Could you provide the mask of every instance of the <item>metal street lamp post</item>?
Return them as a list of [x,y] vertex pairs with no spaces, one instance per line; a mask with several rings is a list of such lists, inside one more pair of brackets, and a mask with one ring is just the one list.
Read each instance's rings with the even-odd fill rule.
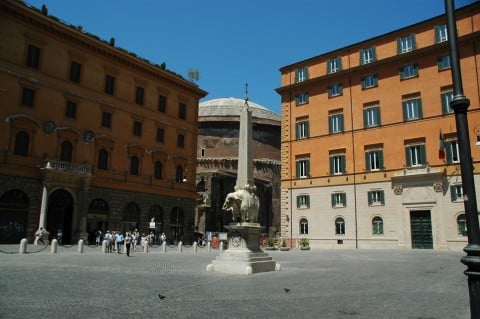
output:
[[447,31],[449,46],[452,77],[454,89],[454,96],[449,105],[454,109],[456,124],[459,149],[462,184],[464,195],[464,203],[467,225],[468,244],[463,250],[468,254],[460,260],[467,266],[465,273],[468,278],[471,318],[480,318],[480,236],[478,215],[471,153],[468,129],[467,112],[470,102],[463,94],[463,90],[459,58],[456,22],[454,14],[454,0],[445,0],[445,4],[447,23]]

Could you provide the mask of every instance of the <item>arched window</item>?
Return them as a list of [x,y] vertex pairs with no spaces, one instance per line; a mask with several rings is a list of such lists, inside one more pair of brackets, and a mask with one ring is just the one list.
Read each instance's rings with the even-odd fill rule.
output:
[[133,156],[131,157],[130,168],[130,174],[133,175],[139,175],[139,160],[137,156]]
[[299,226],[299,233],[302,235],[307,235],[308,233],[308,220],[304,218],[303,217],[300,221]]
[[61,145],[61,151],[60,158],[62,161],[71,162],[72,160],[73,147],[72,144],[68,141],[64,141]]
[[97,165],[98,169],[106,170],[108,166],[108,152],[104,149],[103,148],[99,150],[98,156],[98,160]]
[[183,167],[179,165],[179,166],[176,167],[176,175],[175,173],[176,182],[183,182],[184,176],[184,171]]
[[457,218],[457,224],[458,234],[462,236],[467,236],[467,230],[466,215],[464,214],[460,214]]
[[345,222],[343,218],[339,217],[335,220],[335,234],[338,235],[344,235],[345,233]]
[[29,136],[25,131],[21,131],[17,133],[15,137],[14,154],[18,155],[27,156],[28,156],[29,140]]
[[160,161],[156,161],[155,163],[154,172],[154,178],[157,179],[162,179],[163,177],[163,166],[161,162]]
[[381,217],[377,216],[372,219],[372,231],[373,235],[382,235],[384,234],[383,227],[383,221]]

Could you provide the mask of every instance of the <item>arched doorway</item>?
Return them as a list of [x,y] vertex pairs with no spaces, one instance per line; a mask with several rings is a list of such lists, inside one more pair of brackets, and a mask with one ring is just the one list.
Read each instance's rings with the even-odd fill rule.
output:
[[29,204],[28,196],[22,190],[11,190],[4,193],[0,198],[0,244],[18,244],[22,238],[26,238],[26,228]]
[[95,233],[99,230],[101,230],[103,235],[108,227],[108,217],[110,209],[109,206],[105,200],[98,198],[91,200],[89,207],[87,218],[87,228],[89,245],[95,243]]
[[155,235],[161,234],[164,230],[164,221],[163,212],[162,208],[158,205],[154,205],[150,208],[149,213],[149,219],[150,225],[149,229],[154,231]]
[[183,235],[184,213],[182,209],[177,206],[172,209],[170,219],[170,233],[167,239],[168,239],[171,244],[176,244],[181,240],[182,240]]
[[49,197],[48,201],[47,224],[47,229],[50,233],[50,237],[52,238],[56,235],[58,230],[61,229],[63,233],[63,237],[62,240],[63,244],[72,244],[72,223],[74,202],[72,197],[68,191],[60,189],[54,191]]
[[135,229],[139,229],[140,211],[140,209],[138,205],[134,202],[130,202],[126,204],[123,214],[123,229],[119,230],[125,233],[127,231],[134,231]]

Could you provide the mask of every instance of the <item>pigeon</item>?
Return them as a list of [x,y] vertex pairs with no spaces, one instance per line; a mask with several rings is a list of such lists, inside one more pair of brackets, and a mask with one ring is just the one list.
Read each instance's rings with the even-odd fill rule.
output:
[[285,292],[288,293],[290,292],[290,289],[286,288],[284,288]]
[[166,297],[163,295],[160,294],[158,295],[161,300],[165,299]]

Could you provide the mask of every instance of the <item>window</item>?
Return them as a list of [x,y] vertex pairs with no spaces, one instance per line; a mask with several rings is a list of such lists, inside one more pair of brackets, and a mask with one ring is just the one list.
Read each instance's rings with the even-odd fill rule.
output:
[[159,98],[158,111],[164,113],[166,112],[167,99],[166,96],[160,95]]
[[162,143],[164,142],[164,129],[162,128],[157,128],[156,138],[157,142]]
[[422,118],[422,110],[421,99],[419,98],[414,98],[416,99],[405,100],[402,102],[403,114],[404,121],[406,121],[418,119]]
[[135,121],[133,127],[133,134],[134,136],[138,136],[140,137],[141,135],[142,123],[137,121]]
[[177,147],[180,148],[184,148],[185,144],[185,136],[182,134],[178,134],[177,137]]
[[206,152],[205,148],[201,148],[201,155],[202,159],[204,156],[205,158]]
[[453,98],[453,91],[450,91],[446,92],[442,92],[441,95],[442,113],[445,114],[449,114],[454,113],[454,110],[451,108],[450,103]]
[[30,137],[29,136],[25,131],[18,131],[20,132],[16,133],[15,138],[14,153],[15,155],[28,156],[29,142]]
[[400,38],[397,39],[397,53],[400,54],[410,52],[416,49],[416,43],[415,34],[413,34],[408,36]]
[[383,205],[385,204],[384,197],[384,191],[382,190],[375,190],[371,191],[368,191],[367,195],[368,197],[368,205],[371,206],[376,206]]
[[425,165],[426,161],[425,144],[420,144],[418,145],[411,145],[406,147],[406,161],[407,167],[409,167],[420,166]]
[[180,103],[179,106],[178,117],[181,119],[185,119],[186,117],[186,105],[184,103]]
[[160,161],[156,161],[155,163],[154,172],[154,178],[157,179],[162,179],[163,177],[163,166],[161,162]]
[[467,230],[466,215],[464,214],[462,214],[457,217],[457,226],[458,234],[462,236],[467,236]]
[[110,75],[106,75],[105,82],[105,93],[111,95],[115,94],[114,93],[115,81],[115,77]]
[[328,97],[332,97],[339,96],[343,94],[343,84],[339,83],[335,84],[334,84],[328,87]]
[[304,92],[295,95],[295,101],[296,105],[298,105],[305,104],[309,102],[309,94],[308,92]]
[[345,155],[341,154],[343,155],[336,155],[330,156],[330,174],[333,175],[337,175],[345,173],[346,169],[345,168],[346,163],[345,162]]
[[70,80],[73,82],[79,83],[80,82],[81,70],[81,64],[76,62],[72,61],[70,67]]
[[450,59],[449,55],[445,56],[443,56],[438,58],[437,61],[437,66],[439,71],[446,70],[451,68]]
[[296,174],[297,178],[306,178],[310,175],[309,168],[309,159],[301,159],[296,161]]
[[328,74],[333,73],[335,73],[342,70],[341,59],[341,57],[338,57],[330,59],[327,62],[327,72]]
[[304,195],[298,195],[297,198],[297,208],[299,209],[304,208],[308,208],[310,207],[309,200],[309,195],[302,194]]
[[405,66],[404,66],[400,68],[400,78],[401,80],[414,77],[418,77],[419,72],[419,68],[417,64],[413,64]]
[[383,227],[383,221],[381,217],[377,216],[372,219],[372,234],[375,235],[382,235],[384,234]]
[[334,113],[329,115],[329,133],[331,134],[343,132],[344,128],[343,125],[343,113]]
[[301,120],[296,123],[296,138],[299,139],[308,138],[309,136],[309,120],[307,119],[303,119],[305,120]]
[[184,169],[181,165],[177,166],[175,172],[175,176],[176,182],[180,182],[178,183],[184,182],[185,177],[184,173]]
[[106,170],[108,166],[108,152],[104,149],[103,148],[99,150],[98,157],[97,168],[102,170]]
[[61,145],[61,152],[60,157],[61,161],[70,162],[72,161],[73,145],[68,141],[64,141]]
[[375,47],[371,47],[369,48],[364,50],[360,50],[360,63],[361,65],[371,63],[375,61],[376,59],[376,51]]
[[302,82],[308,80],[308,68],[306,67],[302,67],[304,68],[300,68],[295,71],[295,83]]
[[71,101],[67,101],[66,103],[65,114],[66,117],[69,118],[75,119],[76,117],[76,112],[77,104]]
[[375,107],[370,107],[364,108],[363,114],[364,116],[364,126],[365,128],[379,126],[380,124],[380,107],[378,106],[373,106]]
[[383,169],[383,151],[381,150],[370,150],[365,153],[366,159],[366,170],[369,171],[375,171]]
[[111,127],[111,122],[112,114],[109,112],[103,112],[102,115],[102,124],[101,122],[102,127],[109,128]]
[[136,156],[132,156],[130,162],[130,174],[138,176],[139,174],[139,158]]
[[368,75],[361,78],[361,83],[362,89],[366,89],[376,87],[378,86],[378,75],[376,74],[371,74],[373,75]]
[[39,67],[40,55],[40,48],[37,47],[33,45],[29,45],[28,44],[26,65],[30,67],[37,68]]
[[335,219],[335,234],[338,235],[344,235],[345,233],[345,222],[343,218],[339,217]]
[[342,192],[337,192],[339,193],[332,193],[331,196],[331,200],[332,206],[333,208],[340,207],[346,207],[346,193]]
[[446,151],[447,163],[449,164],[458,163],[460,162],[458,141],[456,140],[448,140],[450,141],[446,141],[445,146],[446,144]]
[[144,88],[139,86],[137,86],[136,89],[135,99],[135,103],[138,105],[143,105],[144,103]]
[[302,235],[307,235],[308,233],[308,220],[304,218],[302,218],[299,223],[299,233]]
[[33,107],[34,103],[35,91],[32,89],[27,88],[23,88],[22,90],[21,103],[22,105],[30,107]]
[[438,25],[440,26],[435,26],[434,30],[435,34],[435,43],[439,43],[448,41],[448,38],[447,29],[446,25]]
[[451,198],[452,202],[464,201],[463,186],[460,184],[456,184],[451,186],[450,185]]

